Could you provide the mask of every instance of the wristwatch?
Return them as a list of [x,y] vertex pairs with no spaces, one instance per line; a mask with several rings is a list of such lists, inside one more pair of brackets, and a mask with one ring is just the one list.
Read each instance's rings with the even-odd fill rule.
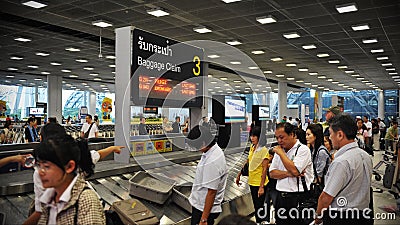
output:
[[206,223],[207,221],[207,219],[201,219],[200,222],[202,223]]

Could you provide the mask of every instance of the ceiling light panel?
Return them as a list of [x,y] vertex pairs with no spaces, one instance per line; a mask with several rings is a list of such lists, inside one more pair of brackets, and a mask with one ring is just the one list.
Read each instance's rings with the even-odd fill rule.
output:
[[250,53],[257,55],[263,54],[266,53],[262,50],[255,50]]
[[308,44],[310,45],[303,45],[302,48],[306,50],[314,49],[317,47],[313,44]]
[[221,56],[215,54],[213,55],[208,55],[208,58],[213,58],[211,59],[218,58]]
[[201,34],[208,33],[212,32],[212,30],[203,26],[199,26],[201,27],[197,27],[193,28],[194,31]]
[[321,58],[325,57],[329,57],[329,54],[325,53],[321,53],[317,54],[317,57]]
[[383,57],[377,57],[377,60],[386,60],[390,59],[386,56],[381,56]]
[[272,60],[270,61],[278,62],[276,61],[280,61],[284,60],[280,57],[275,57],[270,59]]
[[301,37],[300,36],[300,34],[296,32],[290,32],[292,33],[287,33],[282,35],[287,39],[293,39]]
[[377,43],[378,42],[377,38],[370,38],[368,39],[364,39],[361,41],[365,44]]
[[20,37],[14,39],[15,41],[24,42],[30,42],[31,40],[31,39]]
[[147,10],[147,13],[156,17],[159,17],[171,15],[168,12],[163,9],[159,8],[155,8],[153,9]]
[[43,2],[37,1],[27,1],[26,0],[22,1],[22,3],[23,5],[37,9],[39,9],[47,6],[48,5]]
[[273,23],[277,22],[276,18],[271,15],[267,15],[269,16],[257,17],[256,20],[257,21],[262,24],[266,24]]
[[336,10],[340,13],[344,13],[353,12],[358,10],[357,5],[354,3],[348,3],[350,4],[337,5],[335,6]]
[[370,28],[368,24],[362,24],[360,25],[353,25],[352,27],[353,31],[359,31],[371,29]]
[[104,20],[96,20],[98,21],[94,21],[93,20],[92,25],[97,26],[103,28],[109,27],[114,25],[113,24]]
[[338,60],[329,60],[328,63],[333,64],[337,64],[341,62]]
[[242,0],[222,0],[223,2],[228,4],[231,3],[238,2]]
[[243,43],[237,40],[230,40],[232,41],[227,41],[227,44],[234,46],[242,44]]

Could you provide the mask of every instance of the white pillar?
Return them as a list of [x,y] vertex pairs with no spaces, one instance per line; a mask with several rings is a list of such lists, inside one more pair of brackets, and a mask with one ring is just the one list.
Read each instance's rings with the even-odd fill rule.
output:
[[383,121],[384,119],[385,110],[384,107],[385,107],[384,102],[385,102],[384,99],[384,91],[382,90],[380,91],[378,91],[378,117],[382,119]]
[[322,99],[323,101],[322,96],[322,92],[318,91],[317,90],[318,96],[318,104],[319,108],[317,112],[318,119],[321,119],[322,117],[322,111],[323,113],[322,107],[323,109],[322,105],[323,103]]
[[35,89],[35,106],[38,101],[38,94],[39,96],[38,90],[38,86],[36,86]]
[[131,27],[129,26],[115,29],[116,35],[116,40],[115,38],[116,45],[115,49],[116,61],[115,90],[115,139],[115,145],[122,145],[126,147],[118,154],[114,154],[114,160],[123,163],[129,163],[130,155],[130,107],[131,86],[130,79],[130,72],[132,51],[131,44]]
[[89,104],[88,111],[90,115],[94,116],[96,113],[96,93],[94,92],[90,92],[89,95]]
[[278,82],[278,116],[277,121],[281,121],[282,117],[286,115],[287,109],[287,83],[285,82]]
[[47,104],[47,117],[56,117],[57,121],[61,122],[62,120],[62,77],[60,76],[51,75],[47,76],[47,99],[48,97]]

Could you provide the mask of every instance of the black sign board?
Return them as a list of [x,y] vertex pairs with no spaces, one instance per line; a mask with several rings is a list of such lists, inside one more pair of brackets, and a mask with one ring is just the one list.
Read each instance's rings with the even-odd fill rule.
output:
[[131,84],[131,100],[135,105],[158,106],[183,107],[201,107],[203,102],[202,98],[203,94],[203,74],[204,68],[203,57],[204,53],[203,49],[144,31],[139,29],[133,29],[133,46]]
[[148,114],[158,114],[158,107],[143,107],[143,113]]

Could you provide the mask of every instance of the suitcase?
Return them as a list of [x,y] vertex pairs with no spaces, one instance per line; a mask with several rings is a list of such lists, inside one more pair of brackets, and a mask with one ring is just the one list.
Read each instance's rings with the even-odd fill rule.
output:
[[388,164],[386,167],[385,172],[383,178],[383,186],[390,189],[392,186],[393,179],[394,177],[395,169],[395,165],[393,164]]
[[382,137],[380,140],[380,150],[385,150],[385,141]]
[[115,211],[119,216],[122,222],[126,225],[128,224],[131,225],[135,224],[140,225],[147,225],[158,224],[159,222],[158,218],[142,203],[139,200],[135,199],[128,199],[126,200],[118,201],[113,203],[111,209]]

